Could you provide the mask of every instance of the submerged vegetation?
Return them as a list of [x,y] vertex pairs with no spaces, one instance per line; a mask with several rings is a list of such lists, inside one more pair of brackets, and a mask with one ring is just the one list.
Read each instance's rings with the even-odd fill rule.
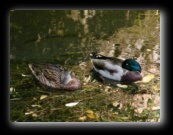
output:
[[106,82],[101,82],[91,77],[90,73],[87,79],[87,77],[82,80],[84,85],[81,89],[73,91],[66,91],[46,90],[46,91],[39,86],[32,76],[22,76],[21,72],[21,79],[15,81],[15,86],[10,88],[10,108],[11,120],[16,122],[25,121],[25,122],[34,121],[43,122],[41,121],[54,122],[72,122],[76,121],[97,122],[117,122],[124,121],[122,122],[149,121],[158,121],[160,117],[159,98],[159,89],[160,91],[159,83],[154,83],[158,79],[155,77],[148,81],[131,84],[113,84]]

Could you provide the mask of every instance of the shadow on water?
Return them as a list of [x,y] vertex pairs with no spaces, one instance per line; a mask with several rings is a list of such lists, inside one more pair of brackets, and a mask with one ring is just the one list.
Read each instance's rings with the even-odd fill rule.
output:
[[[30,11],[15,10],[10,12],[10,117],[11,121],[22,122],[76,122],[80,121],[91,122],[133,122],[138,121],[149,122],[153,121],[156,122],[160,121],[160,11],[156,10],[104,10],[70,10]],[[128,84],[104,82],[94,77],[91,71],[93,67],[90,61],[89,54],[92,52],[98,52],[103,55],[125,58],[132,58],[136,60],[141,64],[143,77],[144,75],[149,81]],[[32,76],[27,63],[46,63],[59,64],[67,68],[76,74],[76,77],[80,79],[83,84],[83,88],[73,91],[66,91],[44,90]]]

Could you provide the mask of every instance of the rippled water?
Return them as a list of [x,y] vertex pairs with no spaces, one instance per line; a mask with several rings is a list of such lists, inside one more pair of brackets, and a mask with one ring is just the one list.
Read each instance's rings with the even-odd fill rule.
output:
[[[81,121],[79,117],[84,117],[84,121],[139,121],[135,119],[138,115],[140,121],[143,114],[150,114],[149,105],[151,99],[153,107],[160,107],[160,95],[159,91],[156,91],[156,88],[160,90],[160,12],[157,10],[120,10],[116,11],[112,10],[70,10],[30,11],[25,11],[19,10],[17,11],[10,11],[10,97],[11,101],[10,104],[11,108],[10,113],[12,121]],[[143,76],[152,74],[156,77],[152,81],[146,84],[138,84],[137,89],[140,93],[133,96],[126,92],[121,88],[113,87],[108,84],[104,84],[93,79],[91,73],[92,66],[89,57],[90,52],[98,52],[103,55],[124,58],[134,58],[141,64]],[[28,67],[28,63],[56,63],[68,68],[74,72],[78,78],[80,78],[84,86],[82,89],[72,92],[67,92],[61,91],[52,94],[49,90],[48,92],[48,96],[45,100],[40,100],[41,95],[47,95],[42,88],[40,88],[30,76],[31,73]],[[65,104],[69,102],[74,102],[79,100],[81,104],[72,109],[66,108]],[[98,115],[98,118],[92,118],[85,114],[87,110],[91,110]],[[48,109],[40,111],[31,106],[36,104]],[[128,107],[130,107],[139,112],[134,113],[135,117],[130,115],[132,113]],[[145,121],[156,121],[160,118],[152,119],[147,117]],[[143,104],[137,105],[137,102],[143,102],[147,100],[147,106]],[[53,111],[47,114],[45,112],[56,108],[59,112]],[[136,86],[128,85],[129,89],[136,89]],[[25,114],[30,111],[35,112],[28,115]],[[48,102],[52,104],[49,109],[47,101]],[[116,110],[117,105],[121,106]],[[142,108],[144,111],[139,110],[138,108]],[[123,115],[123,111],[128,112]],[[109,107],[111,103],[113,107]],[[45,118],[49,115],[49,119]]]

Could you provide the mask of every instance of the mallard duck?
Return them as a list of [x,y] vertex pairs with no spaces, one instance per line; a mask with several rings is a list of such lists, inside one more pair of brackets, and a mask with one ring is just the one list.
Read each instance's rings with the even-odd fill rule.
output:
[[128,59],[124,60],[119,58],[109,57],[104,56],[100,54],[92,53],[91,52],[90,57],[95,71],[101,75],[101,77],[107,78],[113,80],[124,82],[133,82],[137,81],[142,80],[141,69],[141,68],[140,64],[136,61],[132,59]]
[[73,90],[78,89],[82,87],[81,81],[79,79],[75,78],[74,73],[71,72],[60,65],[46,64],[28,64],[29,68],[31,69],[32,73],[38,81],[45,85],[46,86],[56,89]]

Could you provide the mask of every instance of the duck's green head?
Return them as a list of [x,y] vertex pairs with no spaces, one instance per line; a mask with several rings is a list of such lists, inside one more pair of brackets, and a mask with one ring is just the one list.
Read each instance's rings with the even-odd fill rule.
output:
[[140,64],[136,61],[132,59],[127,59],[122,63],[122,67],[130,71],[137,71],[141,72],[141,68]]

